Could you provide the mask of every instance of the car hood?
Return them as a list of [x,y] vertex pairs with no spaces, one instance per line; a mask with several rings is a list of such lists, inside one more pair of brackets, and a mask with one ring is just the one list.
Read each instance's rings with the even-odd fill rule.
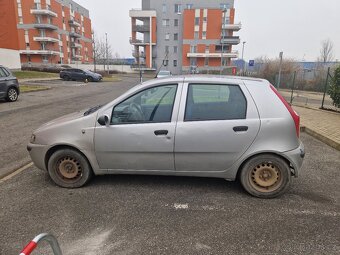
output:
[[83,117],[84,117],[84,112],[87,110],[83,110],[83,111],[74,112],[55,119],[46,123],[39,127],[36,131],[38,132],[51,127],[56,126],[62,125],[62,124],[71,122],[72,121],[77,120]]

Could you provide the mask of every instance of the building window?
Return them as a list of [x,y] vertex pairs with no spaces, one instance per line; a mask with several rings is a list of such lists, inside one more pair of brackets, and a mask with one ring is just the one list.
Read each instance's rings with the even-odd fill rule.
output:
[[169,52],[169,46],[165,46],[165,53],[168,54]]
[[206,45],[205,49],[205,53],[209,53],[210,49],[209,45]]
[[175,4],[175,13],[181,13],[181,5],[179,4]]
[[206,23],[207,21],[207,17],[203,17],[203,22]]
[[166,4],[163,4],[162,8],[162,12],[165,13],[167,12],[167,8]]
[[177,41],[178,39],[178,33],[175,33],[174,36],[174,40]]
[[169,26],[170,24],[169,19],[163,19],[162,21],[162,25],[165,26]]
[[197,59],[195,58],[191,58],[190,61],[190,65],[192,66],[196,66],[197,62]]
[[196,53],[197,51],[197,46],[190,46],[190,52],[192,53]]
[[186,7],[186,9],[192,9],[193,8],[193,4],[187,4]]
[[202,39],[206,39],[206,31],[203,31],[202,34]]
[[209,58],[207,56],[205,59],[205,66],[209,66]]
[[23,17],[19,17],[19,24],[23,24]]
[[229,9],[229,4],[223,3],[220,4],[220,9],[224,10]]
[[195,23],[196,27],[198,25],[200,25],[200,17],[195,17]]
[[174,21],[174,26],[177,27],[178,27],[179,23],[179,21],[180,20],[176,19]]
[[176,46],[174,46],[174,53],[178,53],[178,47]]
[[194,34],[194,39],[199,39],[199,32],[196,31]]
[[166,33],[165,36],[165,40],[169,40],[170,38],[170,33]]
[[173,60],[173,66],[176,67],[177,67],[177,60]]

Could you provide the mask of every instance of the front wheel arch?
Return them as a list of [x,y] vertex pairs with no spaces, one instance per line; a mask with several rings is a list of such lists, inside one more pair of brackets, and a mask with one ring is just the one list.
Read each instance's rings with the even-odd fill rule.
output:
[[91,162],[89,161],[87,156],[81,151],[77,148],[73,146],[67,145],[56,145],[52,147],[51,147],[47,152],[45,156],[44,162],[46,170],[47,168],[48,170],[48,162],[51,157],[56,151],[66,149],[70,149],[76,151],[82,155],[87,161],[91,168],[91,169],[93,173],[93,168]]

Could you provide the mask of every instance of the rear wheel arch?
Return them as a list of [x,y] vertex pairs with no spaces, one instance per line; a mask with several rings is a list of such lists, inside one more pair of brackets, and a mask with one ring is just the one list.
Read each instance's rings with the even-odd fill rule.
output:
[[259,153],[251,155],[242,161],[242,162],[239,166],[237,172],[237,178],[235,179],[239,180],[240,174],[245,164],[251,160],[252,159],[259,156],[265,155],[269,155],[276,156],[280,158],[286,162],[291,169],[291,172],[293,176],[295,172],[295,170],[292,166],[291,162],[286,158],[280,154],[273,152],[262,152],[260,153]]

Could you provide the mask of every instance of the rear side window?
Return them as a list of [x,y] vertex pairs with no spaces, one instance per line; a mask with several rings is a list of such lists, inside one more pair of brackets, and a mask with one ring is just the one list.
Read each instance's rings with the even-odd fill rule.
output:
[[9,76],[9,74],[5,69],[0,67],[0,77],[5,77]]
[[190,84],[188,90],[185,115],[184,121],[197,121],[220,120],[246,119],[247,103],[246,99],[239,86],[235,85],[225,85],[203,84]]

